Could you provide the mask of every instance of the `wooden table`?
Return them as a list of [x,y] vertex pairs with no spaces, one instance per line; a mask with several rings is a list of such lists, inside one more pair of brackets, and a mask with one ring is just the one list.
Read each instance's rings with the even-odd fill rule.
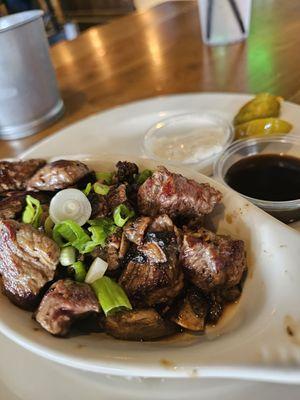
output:
[[52,48],[51,52],[66,109],[65,114],[61,120],[39,134],[24,139],[7,142],[0,141],[0,157],[16,156],[37,141],[70,124],[89,115],[111,107],[144,98],[165,94],[204,91],[254,92],[267,91],[281,95],[289,100],[300,103],[300,2],[296,0],[277,1],[271,0],[255,0],[254,5],[250,38],[245,42],[229,46],[209,47],[203,45],[201,39],[197,3],[190,1],[165,3],[143,13],[137,13],[120,19],[108,25],[90,29],[73,41],[61,43]]

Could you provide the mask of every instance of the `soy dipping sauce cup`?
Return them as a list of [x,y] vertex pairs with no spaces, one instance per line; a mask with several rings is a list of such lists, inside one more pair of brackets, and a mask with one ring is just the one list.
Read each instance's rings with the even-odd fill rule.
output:
[[[240,160],[250,156],[270,154],[281,155],[287,155],[300,158],[300,139],[292,135],[290,136],[278,136],[270,138],[259,138],[238,140],[225,149],[214,165],[214,176],[222,183],[226,186],[231,188],[226,181],[225,178],[228,171],[231,166]],[[285,223],[291,223],[300,219],[300,199],[284,201],[273,201],[263,200],[256,198],[249,197],[241,193],[239,194],[274,217]]]

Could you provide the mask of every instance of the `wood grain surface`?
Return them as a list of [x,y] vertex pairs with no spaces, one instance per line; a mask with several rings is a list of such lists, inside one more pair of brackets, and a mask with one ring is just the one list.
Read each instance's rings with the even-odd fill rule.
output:
[[132,101],[165,94],[210,91],[254,93],[264,91],[280,95],[289,100],[300,104],[300,2],[296,0],[254,0],[250,37],[247,41],[229,46],[208,47],[202,44],[197,3],[192,1],[164,3],[150,10],[121,18],[107,25],[91,28],[73,41],[59,43],[51,49],[51,53],[66,110],[64,116],[56,123],[47,129],[26,139],[10,141],[0,141],[0,157],[12,157],[16,156],[39,140],[68,125],[93,113]]

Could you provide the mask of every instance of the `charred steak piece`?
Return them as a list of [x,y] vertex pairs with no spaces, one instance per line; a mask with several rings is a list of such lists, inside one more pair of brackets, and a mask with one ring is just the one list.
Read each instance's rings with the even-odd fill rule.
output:
[[171,318],[174,322],[183,328],[193,331],[204,331],[209,304],[207,299],[202,295],[200,291],[193,288],[188,289],[186,296],[178,301],[177,308],[175,315]]
[[43,204],[49,201],[49,196],[43,193],[31,192],[27,192],[25,191],[20,193],[16,192],[4,198],[0,202],[0,219],[15,219],[21,216],[23,210],[26,204],[26,195],[29,194],[33,197],[37,199]]
[[10,197],[7,197],[0,201],[0,219],[15,219],[16,217],[17,216],[21,214],[24,208],[25,204],[25,197],[27,196],[14,196]]
[[102,195],[93,192],[88,195],[88,198],[91,204],[92,210],[91,219],[107,217],[109,215],[110,211],[106,196]]
[[92,313],[99,313],[99,304],[94,293],[88,284],[84,283],[79,283],[69,279],[61,280],[53,283],[44,296],[35,315],[36,321],[46,330],[52,334],[58,336],[65,336],[69,331],[71,326],[74,321],[88,316]]
[[0,272],[2,279],[5,292],[12,302],[24,309],[32,309],[36,304],[40,291],[48,281],[52,280],[59,260],[60,251],[56,243],[44,234],[34,228],[30,225],[11,220],[2,220],[0,223]]
[[0,193],[7,191],[21,190],[25,189],[28,181],[36,172],[38,170],[45,165],[45,161],[41,159],[30,159],[32,160],[14,162],[4,161],[0,161]]
[[178,262],[178,250],[175,235],[169,232],[162,232],[156,233],[152,232],[148,232],[143,243],[134,254],[123,271],[119,281],[125,290],[127,294],[134,303],[151,306],[161,303],[166,303],[173,300],[180,292],[183,287],[183,274]]
[[112,211],[118,206],[123,203],[128,204],[127,192],[126,191],[127,188],[125,184],[121,184],[119,185],[115,185],[111,187],[109,192],[107,196],[107,202],[109,206],[111,211]]
[[105,331],[111,335],[118,339],[131,340],[152,340],[172,334],[176,331],[176,325],[164,320],[154,309],[148,308],[150,309],[144,309],[119,312],[107,317],[105,321]]
[[245,255],[244,242],[240,240],[234,240],[227,236],[215,234],[202,228],[198,233],[188,233],[184,235],[183,240],[180,257],[183,270],[190,281],[196,286],[206,292],[209,292],[219,288],[227,288],[235,286],[240,282],[246,267],[246,259]]
[[116,176],[118,182],[121,183],[128,183],[130,184],[134,182],[135,175],[137,175],[139,171],[138,167],[135,163],[124,161],[119,161],[116,165],[117,169]]
[[87,174],[89,173],[88,167],[84,164],[78,161],[66,160],[58,160],[53,162],[46,165],[42,168],[31,178],[27,184],[27,190],[35,190],[52,191],[66,188],[75,184]]
[[163,167],[158,167],[151,177],[149,177],[139,189],[138,194],[138,205],[140,213],[149,216],[155,216],[159,214],[166,214],[173,218],[179,216],[197,216],[210,213],[221,200],[222,196],[220,192],[206,183],[200,184],[192,180],[186,178],[178,174],[172,173]]

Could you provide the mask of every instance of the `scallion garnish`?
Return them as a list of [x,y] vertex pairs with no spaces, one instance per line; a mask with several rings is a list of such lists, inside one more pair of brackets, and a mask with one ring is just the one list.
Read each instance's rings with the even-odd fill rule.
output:
[[93,251],[96,246],[101,245],[99,246],[104,246],[105,243],[108,236],[115,232],[117,228],[113,221],[114,220],[112,220],[108,218],[101,218],[97,219],[88,221],[91,225],[88,229],[91,234],[91,241],[86,244],[86,247],[84,252],[87,253]]
[[102,195],[107,195],[110,189],[111,188],[107,185],[97,182],[93,185],[93,188],[95,192],[96,193]]
[[85,282],[91,284],[95,281],[103,277],[108,267],[108,263],[102,259],[98,257],[96,257],[93,261],[88,270],[87,274],[85,278]]
[[103,246],[105,243],[107,236],[107,235],[101,226],[92,226],[87,229],[91,232],[91,237],[92,241],[95,246],[99,245]]
[[78,225],[83,226],[87,221],[90,217],[92,212],[91,204],[87,197],[81,190],[73,188],[69,188],[60,191],[52,198],[50,203],[49,210],[49,214],[52,220],[57,224],[67,220],[75,221]]
[[75,263],[76,259],[76,253],[75,248],[71,246],[67,246],[67,247],[62,248],[60,254],[60,264],[63,266],[69,266]]
[[104,183],[108,185],[111,185],[112,183],[113,173],[105,172],[96,172],[96,178],[100,183]]
[[130,218],[134,216],[134,211],[129,209],[126,205],[122,204],[121,204],[117,207],[116,207],[113,213],[113,217],[115,224],[119,227],[123,227],[125,224],[129,219]]
[[92,188],[92,183],[89,182],[86,186],[84,190],[81,191],[87,196],[89,195]]
[[26,198],[26,206],[22,216],[22,222],[27,223],[25,224],[30,224],[34,227],[37,228],[40,226],[42,214],[43,211],[41,206],[40,201],[29,195],[27,195]]
[[97,219],[89,220],[88,219],[88,223],[92,226],[98,226],[102,227],[104,231],[108,234],[110,234],[114,232],[117,228],[114,223],[113,219],[109,218],[95,218]]
[[82,261],[77,261],[71,266],[74,271],[75,276],[75,280],[78,282],[84,282],[86,275],[86,269]]
[[44,224],[44,230],[47,236],[50,236],[48,237],[52,238],[52,233],[54,225],[55,225],[50,216],[48,216],[45,221]]
[[106,316],[109,314],[125,308],[126,309],[133,309],[128,298],[121,286],[107,276],[103,276],[103,277],[93,282],[91,285],[105,314]]
[[137,184],[141,185],[150,177],[151,177],[153,172],[151,170],[147,169],[146,169],[141,172],[141,173],[137,175],[136,180]]
[[66,220],[62,222],[57,224],[56,224],[53,230],[53,239],[57,242],[60,247],[64,247],[70,245],[76,248],[80,253],[84,252],[86,244],[90,241],[90,237],[81,226],[80,226],[75,222],[71,220]]
[[87,229],[91,232],[91,238],[89,235],[84,229],[75,222],[71,220],[66,220],[60,223],[56,224],[53,230],[52,237],[61,248],[68,246],[72,246],[78,250],[82,254],[88,253],[93,251],[95,247],[100,245],[103,246],[107,238],[110,234],[114,233],[117,228],[112,219],[106,218],[101,218],[97,219],[88,221],[91,226]]

